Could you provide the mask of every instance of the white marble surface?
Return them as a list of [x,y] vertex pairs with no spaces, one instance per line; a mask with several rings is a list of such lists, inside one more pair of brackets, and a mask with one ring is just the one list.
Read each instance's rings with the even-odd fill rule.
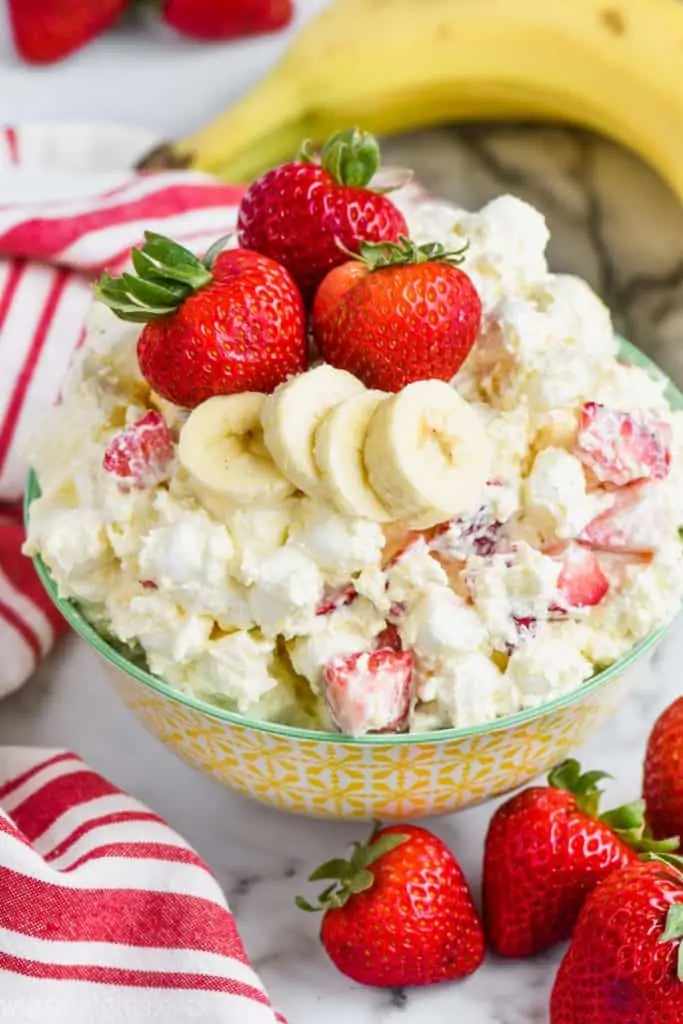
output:
[[[559,953],[522,964],[499,962],[490,957],[479,973],[465,983],[406,993],[365,990],[350,983],[330,966],[316,940],[317,920],[294,909],[293,895],[302,888],[308,870],[363,833],[362,826],[300,821],[247,802],[190,770],[144,733],[107,688],[95,656],[76,638],[66,640],[29,683],[0,707],[0,742],[71,747],[118,784],[147,802],[189,839],[209,863],[226,889],[250,953],[276,1001],[293,1024],[345,1024],[352,1015],[355,1024],[546,1024],[549,991]],[[513,190],[542,208],[553,230],[552,266],[586,275],[615,310],[618,325],[683,383],[683,212],[651,173],[636,160],[584,134],[559,129],[473,127],[426,132],[392,140],[386,150],[394,163],[414,165],[420,178],[435,189],[474,207],[500,191]],[[144,125],[173,136],[217,111],[256,79],[283,47],[284,37],[206,49],[177,41],[159,30],[150,37],[134,26],[124,27],[63,66],[28,70],[13,60],[0,14],[0,121],[60,117],[115,120]],[[638,795],[642,754],[648,729],[659,711],[682,690],[683,629],[679,627],[658,651],[650,668],[642,670],[631,698],[580,754],[587,764],[611,771],[616,778],[608,794],[613,803]],[[456,851],[476,891],[479,885],[483,838],[492,805],[432,823]],[[325,0],[300,0],[301,18],[322,6]]]

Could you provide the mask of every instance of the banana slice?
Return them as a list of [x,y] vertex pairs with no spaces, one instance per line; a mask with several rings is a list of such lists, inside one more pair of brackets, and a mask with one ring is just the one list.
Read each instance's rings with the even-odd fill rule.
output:
[[320,422],[329,411],[346,399],[365,390],[360,381],[350,373],[325,364],[320,365],[287,381],[278,387],[272,395],[266,397],[261,414],[264,439],[270,454],[284,476],[306,494],[313,495],[321,492],[321,475],[314,459],[314,434]]
[[226,504],[256,504],[281,500],[293,492],[294,488],[274,464],[264,443],[260,419],[265,396],[253,391],[238,394],[212,397],[194,409],[180,431],[178,450],[179,461],[188,474],[197,497],[216,515],[220,516]]
[[317,428],[314,440],[314,458],[322,477],[322,483],[330,499],[343,514],[364,517],[377,522],[387,522],[392,518],[371,487],[363,458],[363,448],[369,422],[379,404],[389,396],[385,392],[371,390],[353,396],[343,401],[328,413]]
[[363,453],[371,486],[393,518],[403,520],[413,527],[425,528],[472,509],[479,499],[489,475],[491,459],[491,447],[480,417],[445,381],[426,380],[413,383],[378,405],[370,420]]

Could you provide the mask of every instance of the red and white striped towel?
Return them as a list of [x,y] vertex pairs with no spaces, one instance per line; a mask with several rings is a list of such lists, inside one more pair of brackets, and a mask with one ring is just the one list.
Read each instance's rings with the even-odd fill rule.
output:
[[219,886],[198,856],[160,817],[117,789],[70,753],[4,747],[0,752],[0,1021],[15,1024],[190,1024],[282,1024],[250,963]]
[[[0,651],[0,695],[12,691],[26,679],[64,626],[36,578],[31,565],[19,553],[22,537],[19,505],[27,470],[22,452],[37,416],[57,399],[63,375],[83,333],[83,324],[92,300],[91,283],[106,268],[116,272],[126,263],[130,247],[141,242],[146,228],[166,234],[201,252],[213,241],[234,228],[240,191],[199,173],[179,171],[147,176],[115,168],[124,149],[131,146],[130,131],[74,125],[30,126],[0,129]],[[141,139],[133,132],[136,148],[141,149]]]

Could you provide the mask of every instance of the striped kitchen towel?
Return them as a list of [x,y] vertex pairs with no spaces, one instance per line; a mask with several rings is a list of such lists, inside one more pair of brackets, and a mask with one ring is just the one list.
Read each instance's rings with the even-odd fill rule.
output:
[[219,886],[199,857],[162,819],[106,781],[71,753],[0,747],[0,1021],[15,1024],[253,1024],[284,1024],[250,965],[234,921]]
[[92,300],[91,282],[106,268],[116,272],[127,262],[130,247],[141,243],[146,228],[167,234],[201,253],[218,237],[234,229],[241,191],[197,172],[177,171],[154,175],[135,174],[127,168],[154,140],[133,130],[82,125],[31,125],[0,129],[0,651],[0,696],[16,688],[25,680],[65,626],[36,579],[32,565],[19,554],[22,539],[20,504],[27,469],[22,452],[37,416],[57,399],[61,382],[72,355],[82,337],[84,321]]

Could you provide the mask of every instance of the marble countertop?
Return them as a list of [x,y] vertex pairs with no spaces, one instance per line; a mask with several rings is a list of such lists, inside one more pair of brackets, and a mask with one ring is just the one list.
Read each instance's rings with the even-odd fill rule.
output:
[[[299,820],[246,801],[180,763],[133,720],[106,685],[96,656],[74,637],[67,638],[21,691],[4,702],[0,711],[0,743],[68,747],[160,813],[198,849],[225,888],[253,962],[291,1024],[347,1024],[439,1024],[458,1020],[471,1024],[546,1024],[549,989],[561,951],[524,963],[505,963],[490,957],[476,976],[461,984],[406,991],[367,990],[348,981],[328,963],[317,941],[317,920],[296,910],[293,901],[311,868],[365,833],[363,826]],[[617,326],[683,384],[683,210],[643,164],[607,143],[570,129],[521,126],[466,126],[411,134],[387,141],[386,159],[413,168],[428,187],[473,208],[502,191],[512,191],[537,205],[547,217],[553,234],[550,250],[551,267],[584,275],[614,309]],[[62,66],[36,71],[19,66],[11,57],[0,11],[0,121],[53,117],[102,118],[143,125],[177,135],[219,109],[260,75],[282,49],[284,37],[204,50],[157,32],[152,42],[134,27],[126,27]],[[683,660],[683,628],[677,628],[659,648],[650,666],[643,668],[625,705],[578,755],[587,765],[608,770],[616,777],[608,794],[613,804],[638,795],[645,737],[658,712],[680,692],[680,665]],[[480,882],[483,837],[494,805],[486,806],[429,823],[454,849],[476,891]],[[323,5],[324,0],[300,0],[301,18]]]

